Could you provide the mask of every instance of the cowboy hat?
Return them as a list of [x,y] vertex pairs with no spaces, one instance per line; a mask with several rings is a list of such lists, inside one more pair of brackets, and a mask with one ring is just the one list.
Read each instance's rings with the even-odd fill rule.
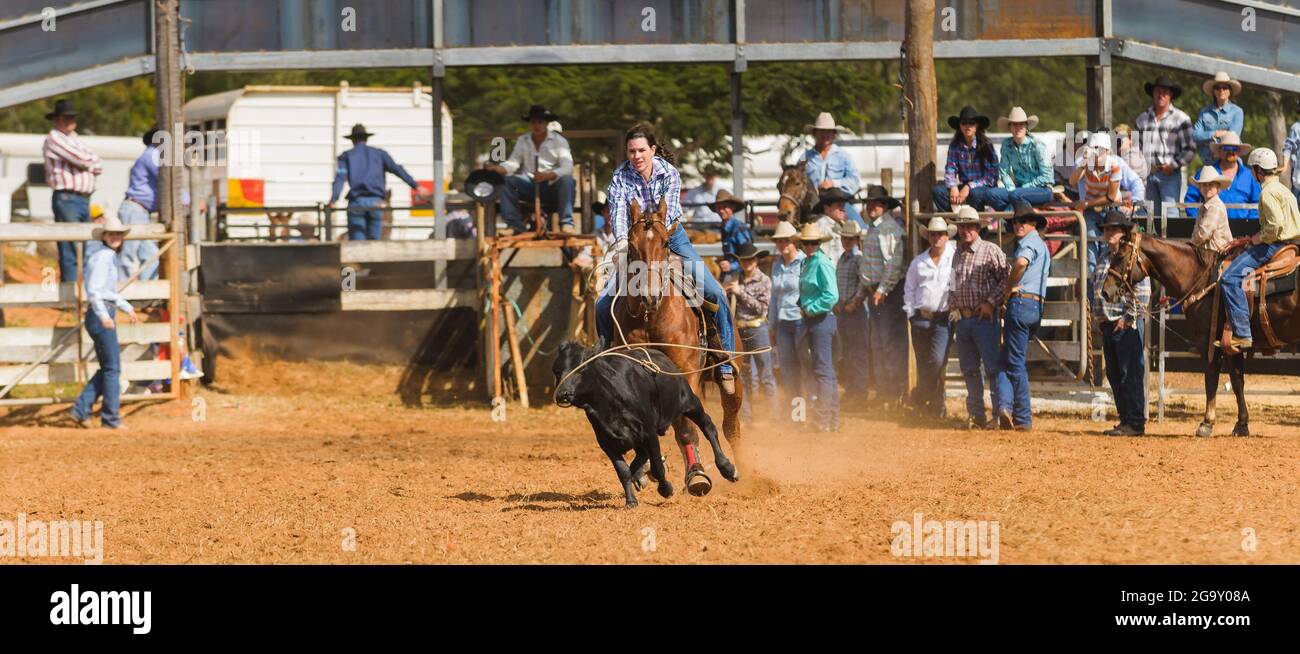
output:
[[77,113],[72,101],[64,99],[58,99],[55,104],[53,110],[45,115],[46,120],[51,120],[56,117],[61,116],[71,116],[75,117]]
[[1237,146],[1237,153],[1239,158],[1245,158],[1252,151],[1253,146],[1243,143],[1238,135],[1234,132],[1229,131],[1220,141],[1210,144],[1211,154],[1216,160],[1220,159],[1223,146]]
[[724,189],[717,192],[715,200],[707,205],[709,209],[716,212],[721,205],[728,205],[732,207],[733,211],[742,211],[745,207],[745,203],[737,199],[728,191]]
[[956,225],[950,223],[940,216],[934,216],[926,222],[925,227],[922,231],[929,233],[942,233],[946,234],[950,237],[954,236],[957,232]]
[[1144,87],[1146,94],[1149,96],[1153,95],[1155,88],[1162,87],[1169,89],[1171,93],[1171,100],[1177,100],[1182,92],[1182,87],[1176,83],[1166,75],[1161,75],[1155,81],[1146,83]]
[[1037,115],[1028,116],[1022,107],[1016,106],[1011,109],[1008,116],[998,118],[998,127],[999,131],[1006,131],[1011,123],[1027,123],[1027,129],[1031,130],[1038,124],[1039,120]]
[[130,228],[122,223],[120,219],[116,216],[107,216],[102,225],[96,227],[92,232],[92,239],[97,240],[101,239],[104,233],[120,233],[124,235],[129,232]]
[[858,221],[850,220],[841,225],[836,227],[835,231],[837,235],[843,238],[861,238],[863,231]]
[[1219,71],[1212,78],[1205,81],[1202,86],[1203,92],[1207,95],[1213,97],[1213,91],[1215,86],[1222,85],[1226,85],[1230,87],[1230,97],[1234,97],[1240,94],[1242,89],[1242,85],[1239,81],[1231,79],[1227,72]]
[[353,125],[350,133],[343,136],[353,141],[360,140],[364,140],[374,135],[375,134],[367,132],[367,131],[363,124],[359,123]]
[[1103,229],[1109,227],[1115,227],[1127,229],[1132,228],[1135,224],[1133,220],[1121,211],[1117,210],[1111,210],[1105,216],[1101,226]]
[[478,169],[470,173],[465,182],[464,189],[466,194],[478,203],[489,203],[494,201],[500,193],[506,180],[501,174],[489,169]]
[[851,131],[844,127],[836,124],[832,116],[829,112],[821,112],[814,123],[805,125],[805,132],[810,133],[817,130],[833,130],[843,134],[851,134]]
[[765,250],[760,250],[751,242],[747,242],[736,246],[734,256],[738,259],[745,260],[743,259],[763,258],[771,254]]
[[535,104],[530,107],[527,113],[521,116],[521,120],[528,122],[535,119],[539,119],[549,121],[559,121],[559,116],[551,112],[543,105],[539,104]]
[[1047,221],[1046,217],[1036,212],[1030,204],[1021,202],[1015,206],[1014,214],[1007,221],[1009,226],[1014,226],[1015,223],[1020,222],[1033,221],[1036,225],[1037,229],[1041,230],[1045,228]]
[[901,201],[889,195],[889,193],[883,186],[877,185],[872,185],[867,187],[867,192],[863,200],[864,204],[873,201],[880,201],[886,205],[886,212],[901,206]]
[[815,223],[805,223],[802,228],[799,234],[796,238],[802,243],[815,242],[824,242],[831,239],[831,235],[826,233]]
[[958,115],[948,117],[948,125],[954,130],[959,129],[961,123],[973,121],[978,123],[981,128],[986,129],[989,127],[991,121],[988,117],[981,115],[971,106],[965,106],[960,111]]
[[777,225],[772,236],[773,240],[785,238],[787,239],[796,237],[798,234],[794,227],[789,221],[780,220]]
[[1260,148],[1252,151],[1248,160],[1248,165],[1259,168],[1265,171],[1272,171],[1277,169],[1278,165],[1278,160],[1275,152],[1269,148]]
[[951,223],[955,225],[971,224],[978,225],[982,225],[983,221],[975,208],[969,205],[961,205],[955,209],[956,216]]
[[1221,174],[1211,166],[1207,165],[1201,168],[1195,178],[1191,180],[1193,184],[1201,185],[1216,184],[1221,190],[1232,186],[1233,180]]
[[819,200],[816,205],[812,208],[813,213],[822,213],[826,204],[837,202],[844,203],[852,201],[852,196],[838,187],[832,187],[819,192]]

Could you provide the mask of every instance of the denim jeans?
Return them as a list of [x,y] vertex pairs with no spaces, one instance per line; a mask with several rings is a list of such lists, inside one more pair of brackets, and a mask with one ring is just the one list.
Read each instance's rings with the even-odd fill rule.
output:
[[1026,298],[1013,298],[1008,302],[1005,314],[997,392],[1000,411],[1010,411],[1015,425],[1031,426],[1032,422],[1027,357],[1029,342],[1037,333],[1041,319],[1042,307],[1040,302]]
[[350,241],[382,240],[383,219],[387,211],[379,206],[384,202],[383,198],[373,197],[362,197],[349,201],[347,210],[348,236]]
[[1053,194],[1050,188],[1044,187],[1020,187],[1009,192],[1008,197],[1008,203],[1013,206],[1019,203],[1026,203],[1036,206],[1049,203],[1053,198]]
[[1143,344],[1144,321],[1139,320],[1136,324],[1123,331],[1116,331],[1114,323],[1104,322],[1101,327],[1102,340],[1107,379],[1110,384],[1121,423],[1143,431],[1145,424],[1145,354]]
[[1157,170],[1155,164],[1152,164],[1152,169],[1146,181],[1146,199],[1153,202],[1156,218],[1164,215],[1163,203],[1176,203],[1182,200],[1181,187],[1181,168],[1176,168],[1173,173],[1167,175]]
[[917,374],[917,386],[913,394],[913,404],[923,415],[935,417],[946,417],[945,400],[945,369],[951,341],[950,323],[946,315],[928,320],[918,314],[911,319],[911,331]]
[[[507,226],[519,231],[531,230],[531,226],[525,226],[523,217],[518,206],[520,199],[531,201],[534,191],[534,183],[529,177],[522,175],[513,175],[505,177],[505,183],[502,189],[500,205],[502,217]],[[540,196],[543,202],[548,205],[554,203],[558,210],[561,225],[573,225],[572,213],[575,193],[575,182],[573,176],[561,176],[554,180],[541,183]]]
[[[52,198],[52,208],[56,222],[81,223],[89,222],[89,201],[88,197],[67,191],[54,191]],[[77,274],[76,242],[68,241],[61,241],[57,243],[60,275],[60,282],[76,282]]]
[[[1103,218],[1098,209],[1090,208],[1084,212],[1086,231],[1088,240],[1087,253],[1087,263],[1088,279],[1092,280],[1097,263],[1101,257],[1109,256],[1109,250],[1104,240],[1104,235],[1101,225]],[[1091,282],[1088,287],[1089,301],[1091,306],[1096,290]]]
[[[694,280],[704,299],[717,305],[718,309],[713,315],[714,327],[718,334],[722,350],[735,351],[731,319],[728,300],[721,286],[704,264],[691,243],[685,229],[677,228],[669,238],[667,244],[668,249],[683,259],[683,271]],[[614,325],[611,312],[614,296],[607,292],[611,285],[607,285],[606,291],[596,302],[596,311],[598,335],[607,343],[614,343]],[[717,368],[721,374],[734,373],[732,364],[723,364]]]
[[1001,368],[999,342],[999,329],[996,321],[972,317],[960,320],[955,327],[955,338],[960,366],[965,382],[967,393],[966,404],[968,416],[981,424],[987,421],[984,402],[985,379],[992,394],[992,405],[995,409],[999,406],[997,382]]
[[1252,339],[1250,319],[1252,307],[1248,306],[1242,282],[1249,273],[1266,264],[1277,251],[1287,244],[1285,241],[1267,244],[1251,245],[1243,250],[1233,261],[1222,275],[1220,285],[1223,289],[1223,297],[1231,323],[1234,338]]
[[[71,413],[77,421],[91,417],[94,403],[97,399],[102,398],[101,419],[105,426],[114,427],[120,424],[120,402],[121,354],[116,329],[107,329],[101,324],[100,319],[92,310],[87,310],[85,317],[85,328],[92,339],[99,367],[75,401]],[[115,308],[111,306],[106,307],[110,317],[115,317]]]
[[[745,393],[744,402],[742,406],[742,416],[747,418],[752,415],[751,407],[755,404],[768,407],[765,414],[780,415],[776,386],[776,382],[772,364],[772,353],[768,352],[747,357],[747,374],[742,376]],[[769,326],[765,324],[758,327],[739,329],[744,350],[748,352],[761,350],[770,346]]]
[[[157,243],[151,240],[124,240],[118,258],[121,279],[125,280],[154,256],[159,250]],[[151,217],[147,209],[133,201],[125,199],[119,208],[118,217],[125,226],[148,225]],[[158,261],[155,261],[143,269],[138,278],[142,281],[158,279]]]
[[869,366],[869,320],[867,309],[864,307],[854,312],[842,312],[836,316],[840,348],[839,376],[845,389],[844,400],[846,404],[863,403],[867,400],[870,385]]
[[812,355],[813,371],[817,392],[814,412],[819,427],[837,429],[840,423],[838,389],[833,359],[833,342],[836,331],[836,316],[832,313],[828,312],[819,316],[804,318],[805,332]]
[[877,391],[877,400],[887,402],[900,402],[907,392],[907,319],[903,307],[903,289],[900,285],[888,294],[880,306],[870,306],[869,337],[872,364],[871,379]]
[[805,331],[804,320],[778,320],[775,331],[777,360],[781,373],[780,384],[784,406],[783,413],[789,415],[794,397],[803,397],[803,365],[800,350],[805,347]]
[[[999,187],[972,187],[966,199],[967,204],[979,210],[1005,211],[1010,207],[1008,191]],[[949,187],[945,184],[940,183],[933,187],[933,198],[936,212],[952,212],[952,207],[949,196]]]

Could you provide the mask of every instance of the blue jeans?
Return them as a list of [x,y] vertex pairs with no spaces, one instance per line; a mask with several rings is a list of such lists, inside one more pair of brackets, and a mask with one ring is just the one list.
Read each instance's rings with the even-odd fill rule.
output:
[[1011,206],[1021,203],[1027,203],[1035,206],[1047,204],[1053,199],[1053,194],[1050,188],[1044,187],[1020,187],[1009,192],[1008,197],[1008,201]]
[[857,208],[855,203],[845,203],[845,207],[847,218],[858,222],[864,231],[868,226],[866,221]]
[[866,307],[864,307],[854,312],[842,312],[836,316],[838,335],[840,342],[840,360],[839,371],[845,392],[844,399],[846,403],[865,402],[868,398],[870,379],[868,368],[869,364],[869,319]]
[[901,285],[888,294],[880,306],[870,306],[869,337],[872,364],[871,377],[877,391],[877,400],[885,402],[900,402],[907,392],[907,318],[903,308],[903,291]]
[[384,200],[378,197],[361,197],[349,201],[347,211],[348,237],[350,241],[382,240],[383,219],[386,212],[381,206]]
[[1008,302],[1004,320],[1000,367],[997,380],[997,394],[998,410],[1011,412],[1014,425],[1028,426],[1032,424],[1029,383],[1027,368],[1027,353],[1030,339],[1036,335],[1041,319],[1042,305],[1037,301],[1026,298],[1012,298]]
[[[718,309],[713,315],[715,329],[718,333],[721,349],[729,351],[735,351],[731,319],[728,300],[721,286],[709,271],[693,247],[685,229],[678,228],[669,238],[667,244],[668,249],[683,259],[683,272],[694,279],[705,300],[717,305]],[[596,302],[596,311],[598,335],[608,344],[614,343],[613,335],[614,325],[611,310],[614,296],[607,293],[610,284]],[[734,374],[734,367],[728,363],[718,367],[720,374]]]
[[819,316],[804,318],[805,332],[812,355],[813,373],[817,389],[817,396],[815,404],[815,414],[818,426],[825,428],[839,429],[839,406],[838,389],[833,359],[833,343],[836,330],[836,316],[832,313],[828,312]]
[[[517,203],[522,199],[531,200],[534,192],[534,181],[523,175],[506,176],[502,191],[500,204],[502,217],[507,226],[519,231],[531,230],[525,224]],[[575,182],[573,176],[563,176],[541,184],[540,197],[545,204],[554,203],[558,210],[561,225],[573,225],[572,213],[575,193]]]
[[950,323],[946,315],[928,321],[918,314],[911,319],[911,333],[917,372],[917,386],[913,394],[913,405],[924,415],[935,417],[946,417],[945,400],[945,369],[951,341]]
[[[87,310],[85,317],[85,328],[92,339],[99,367],[75,401],[72,410],[73,417],[79,421],[91,417],[94,402],[102,396],[101,419],[104,426],[114,427],[120,424],[120,396],[121,354],[116,329],[107,329],[101,324],[100,319],[92,310]],[[106,307],[110,317],[115,317],[115,308],[111,306]]]
[[[1103,217],[1096,208],[1089,208],[1084,213],[1086,231],[1088,240],[1087,253],[1087,262],[1088,278],[1091,282],[1099,257],[1108,256],[1109,249],[1104,240],[1104,235],[1101,225]],[[1088,289],[1090,304],[1095,295],[1094,285],[1090,283]]]
[[1145,356],[1143,344],[1143,321],[1139,320],[1136,324],[1125,330],[1117,332],[1111,322],[1102,323],[1101,332],[1107,379],[1111,387],[1121,423],[1142,430],[1145,426]]
[[778,320],[775,331],[777,360],[781,373],[780,383],[785,410],[791,410],[793,398],[803,396],[803,367],[799,349],[804,346],[805,329],[803,319],[798,320]]
[[[67,191],[54,191],[52,198],[52,208],[56,222],[79,223],[89,222],[89,201],[88,197]],[[66,241],[60,241],[57,245],[59,262],[60,278],[62,282],[76,282],[77,274],[76,242]]]
[[[1006,211],[1009,207],[1009,195],[1006,190],[998,187],[982,187],[972,187],[966,199],[966,204],[980,210]],[[938,183],[933,188],[933,198],[936,212],[949,212],[953,210],[949,197],[949,188],[946,184]]]
[[966,404],[968,416],[983,425],[987,420],[984,403],[985,379],[992,394],[992,405],[995,409],[999,406],[997,381],[1001,369],[999,343],[999,330],[996,321],[972,317],[960,320],[955,326],[955,338],[960,366],[965,382],[967,393]]
[[1220,282],[1234,337],[1248,339],[1252,338],[1250,319],[1252,307],[1248,306],[1242,282],[1249,273],[1266,264],[1277,251],[1287,244],[1285,241],[1266,244],[1252,245],[1244,249],[1234,260],[1222,275]]
[[1146,199],[1154,203],[1155,214],[1157,218],[1163,215],[1163,203],[1177,203],[1182,199],[1181,189],[1181,168],[1175,169],[1173,173],[1167,175],[1157,170],[1153,162],[1151,171],[1146,182]]
[[[125,280],[154,256],[159,250],[157,243],[151,240],[125,240],[122,245],[118,259],[121,278]],[[129,226],[146,225],[150,223],[150,216],[147,209],[131,200],[124,200],[119,209],[118,216],[122,223]],[[142,281],[158,279],[158,260],[143,269],[138,278]]]
[[[771,409],[777,408],[776,380],[772,366],[772,352],[747,356],[747,373],[742,378],[745,391],[745,401],[742,406],[742,417],[752,416],[752,405],[760,400]],[[769,326],[765,324],[758,327],[740,329],[740,335],[745,351],[750,352],[770,347]]]

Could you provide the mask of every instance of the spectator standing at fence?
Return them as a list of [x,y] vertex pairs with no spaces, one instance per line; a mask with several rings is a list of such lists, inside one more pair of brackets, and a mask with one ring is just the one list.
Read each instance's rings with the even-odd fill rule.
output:
[[838,188],[830,188],[820,192],[819,201],[812,210],[814,215],[821,215],[814,224],[829,238],[821,244],[821,248],[833,266],[837,266],[844,251],[843,245],[838,235],[848,219],[847,208],[851,200],[851,196]]
[[855,221],[845,221],[839,228],[838,235],[842,248],[836,268],[837,288],[839,299],[833,310],[836,317],[840,357],[838,376],[844,388],[843,402],[852,406],[864,406],[869,398],[869,375],[868,310],[861,291],[862,279],[860,272],[862,256],[861,244],[862,228]]
[[1244,110],[1230,99],[1241,94],[1242,86],[1239,81],[1231,79],[1226,72],[1217,72],[1214,77],[1205,81],[1202,86],[1204,92],[1212,100],[1200,110],[1193,128],[1193,137],[1203,163],[1207,164],[1218,158],[1211,151],[1210,146],[1215,143],[1220,143],[1229,134],[1234,134],[1240,139],[1244,126]]
[[[159,130],[154,126],[141,137],[146,148],[138,157],[130,169],[128,186],[123,200],[118,210],[118,216],[122,223],[129,226],[150,224],[151,215],[158,211],[158,174],[162,159],[162,153],[153,139]],[[158,261],[152,259],[158,251],[157,242],[146,239],[128,241],[124,243],[118,258],[122,275],[127,278],[140,269],[139,279],[143,281],[157,279]]]
[[370,147],[367,142],[374,134],[367,131],[363,124],[357,123],[345,137],[354,142],[353,148],[339,155],[329,206],[331,209],[339,198],[345,184],[349,186],[347,216],[349,241],[381,240],[386,206],[386,173],[393,173],[417,192],[417,198],[426,198],[418,184],[405,169],[396,163],[385,150]]
[[1008,205],[1008,191],[998,187],[1000,171],[998,155],[990,139],[986,136],[985,131],[991,123],[989,118],[979,114],[973,107],[966,106],[957,115],[948,117],[948,124],[955,131],[948,147],[943,183],[933,186],[933,199],[936,211],[949,212],[957,205],[968,204],[980,210],[1005,210]]
[[[1096,132],[1090,135],[1088,147],[1083,156],[1076,164],[1076,168],[1070,179],[1071,185],[1081,184],[1080,197],[1074,208],[1085,216],[1088,241],[1087,262],[1089,275],[1094,271],[1099,256],[1104,246],[1101,241],[1102,234],[1100,224],[1105,211],[1109,208],[1120,203],[1122,199],[1120,188],[1123,176],[1121,159],[1111,154],[1111,142],[1109,134]],[[1089,288],[1090,294],[1096,290]]]
[[97,250],[88,260],[85,271],[85,290],[89,305],[84,321],[85,329],[92,338],[99,368],[77,398],[71,410],[71,417],[77,425],[83,428],[92,428],[91,418],[94,402],[102,397],[101,423],[104,428],[124,429],[120,416],[121,372],[121,353],[116,328],[117,313],[122,311],[133,324],[139,321],[132,305],[118,295],[118,266],[116,258],[129,228],[114,216],[92,232],[93,239],[102,240],[105,247]]
[[[1283,156],[1290,174],[1291,188],[1293,194],[1300,202],[1300,120],[1292,124],[1283,148]],[[1300,103],[1298,103],[1296,111],[1300,112]]]
[[866,201],[868,228],[863,244],[861,271],[862,282],[858,292],[860,300],[868,304],[870,357],[872,364],[870,375],[877,394],[872,402],[889,406],[899,405],[906,394],[906,348],[901,346],[907,340],[906,317],[903,311],[903,290],[901,286],[905,267],[905,231],[891,212],[901,204],[899,200],[892,198],[883,186],[870,186]]
[[1229,226],[1227,210],[1221,196],[1221,191],[1231,184],[1232,180],[1220,174],[1211,166],[1203,166],[1193,181],[1193,186],[1199,190],[1198,197],[1204,198],[1204,210],[1196,218],[1196,223],[1191,236],[1191,242],[1193,246],[1205,248],[1217,253],[1224,251],[1231,244],[1232,238]]
[[978,214],[971,206],[961,206],[955,219],[958,230],[958,242],[953,258],[951,288],[948,302],[960,366],[966,387],[967,429],[983,429],[989,427],[984,401],[985,381],[992,394],[992,405],[995,412],[999,406],[997,380],[1000,369],[999,332],[996,309],[1002,303],[1002,292],[1007,272],[1006,254],[996,243],[982,239],[980,234],[983,224]]
[[[1107,302],[1100,292],[1094,296],[1093,313],[1099,323],[1107,378],[1111,388],[1120,422],[1103,434],[1114,436],[1142,436],[1145,429],[1145,400],[1144,312],[1150,305],[1151,290],[1150,277],[1145,277],[1133,287],[1134,293],[1126,293],[1118,302]],[[1123,240],[1134,228],[1134,223],[1120,211],[1110,211],[1103,221],[1104,237],[1109,253],[1101,259],[1090,283],[1099,287],[1105,282],[1113,256],[1119,252]]]
[[[84,223],[89,221],[89,199],[95,189],[97,176],[102,173],[102,160],[77,135],[77,113],[71,101],[61,99],[56,101],[54,109],[44,117],[53,124],[42,146],[46,184],[53,190],[52,207],[56,222]],[[75,241],[60,241],[57,245],[59,258],[60,282],[71,282],[76,280],[77,266]]]
[[1032,418],[1027,361],[1029,342],[1036,336],[1042,317],[1044,296],[1050,269],[1050,253],[1039,233],[1046,225],[1046,218],[1036,212],[1028,205],[1018,205],[1010,223],[1017,240],[1002,299],[1006,309],[1004,320],[997,395],[999,405],[997,413],[1000,427],[1004,429],[1028,430],[1032,428]]
[[1146,157],[1138,148],[1134,147],[1131,126],[1122,123],[1114,128],[1116,152],[1118,156],[1141,181],[1144,186],[1150,170]]
[[[769,348],[771,344],[768,321],[772,286],[771,279],[760,269],[759,264],[769,254],[756,248],[751,241],[738,246],[735,254],[740,267],[740,279],[728,282],[724,288],[735,300],[736,322],[745,352],[756,352]],[[769,412],[777,408],[776,383],[773,369],[771,351],[750,355],[746,372],[742,377],[745,393],[742,416],[748,419],[752,414],[751,407],[756,404],[768,407]]]
[[839,395],[833,359],[833,342],[836,331],[836,317],[832,311],[839,299],[835,270],[821,246],[826,240],[834,237],[826,234],[815,224],[805,223],[799,235],[800,246],[806,257],[801,269],[799,284],[799,304],[804,323],[804,329],[812,357],[813,375],[816,384],[815,415],[817,428],[825,433],[839,430]]
[[745,210],[745,204],[725,189],[717,192],[716,197],[708,207],[721,222],[721,242],[722,256],[717,263],[724,274],[733,272],[738,269],[739,263],[735,253],[741,245],[753,242],[753,237],[747,225],[736,213]]
[[1163,203],[1176,203],[1181,196],[1182,168],[1191,162],[1196,153],[1192,122],[1187,114],[1173,106],[1173,102],[1182,94],[1182,88],[1166,76],[1162,75],[1154,81],[1145,85],[1145,91],[1152,99],[1152,106],[1137,117],[1135,126],[1140,135],[1140,149],[1147,156],[1151,171],[1147,179],[1147,199],[1153,202],[1157,215],[1164,215]]
[[780,383],[786,409],[791,410],[793,399],[803,395],[803,369],[799,349],[804,346],[804,325],[799,303],[800,292],[799,283],[805,256],[793,239],[798,234],[788,221],[779,221],[772,237],[778,254],[771,268],[772,293],[769,305],[768,323],[773,333],[771,339],[775,344],[778,366],[781,372]]
[[725,221],[712,205],[721,191],[717,184],[718,172],[715,167],[709,166],[703,170],[703,182],[688,191],[683,199],[684,207],[691,211],[691,222],[699,222],[716,223]]
[[[1253,173],[1242,162],[1252,149],[1251,145],[1243,143],[1235,133],[1230,132],[1219,141],[1211,145],[1210,149],[1217,163],[1208,166],[1219,172],[1230,183],[1218,195],[1223,204],[1259,204],[1261,188]],[[1227,210],[1228,219],[1258,219],[1257,209],[1234,208]],[[1200,203],[1202,197],[1196,185],[1190,183],[1184,202],[1189,203]],[[1187,208],[1187,215],[1193,217],[1197,215],[1195,208]]]
[[[805,151],[803,158],[806,174],[811,182],[820,191],[837,188],[851,197],[856,195],[860,187],[860,174],[849,152],[834,143],[838,133],[850,133],[847,129],[836,124],[831,114],[827,112],[821,112],[813,125],[805,125],[805,130],[814,136],[814,147]],[[865,227],[866,223],[855,207],[849,204],[846,208],[847,217]]]
[[910,321],[912,342],[917,372],[917,385],[912,395],[914,407],[923,418],[941,419],[946,417],[944,382],[944,372],[951,342],[951,326],[949,304],[955,247],[950,240],[949,226],[943,218],[935,216],[928,223],[924,231],[930,247],[916,256],[909,266],[905,281],[904,308]]
[[1008,193],[1008,203],[1026,202],[1033,205],[1042,205],[1052,201],[1053,170],[1051,158],[1044,143],[1028,132],[1040,122],[1036,115],[1028,116],[1022,107],[1012,107],[1008,116],[998,118],[999,131],[1010,131],[1011,135],[1002,143],[999,179],[1002,189]]

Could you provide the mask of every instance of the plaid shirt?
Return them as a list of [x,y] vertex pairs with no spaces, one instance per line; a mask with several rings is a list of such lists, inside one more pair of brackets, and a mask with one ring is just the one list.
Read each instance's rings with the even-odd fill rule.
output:
[[863,241],[863,256],[860,264],[862,291],[872,287],[882,293],[889,294],[903,277],[904,263],[905,232],[892,215],[886,213],[877,219],[870,225]]
[[976,146],[960,141],[948,149],[945,171],[945,181],[949,188],[954,188],[964,183],[972,187],[997,187],[1000,173],[999,162],[995,151],[991,161],[984,161],[976,158]]
[[[1140,314],[1140,308],[1149,306],[1151,298],[1151,287],[1149,278],[1145,278],[1135,286],[1136,297],[1125,297],[1114,303],[1105,301],[1100,292],[1094,293],[1093,306],[1093,313],[1107,322],[1113,322],[1123,318],[1127,321],[1130,327],[1134,326]],[[1100,289],[1105,280],[1111,264],[1111,256],[1108,250],[1102,256],[1098,256],[1092,282],[1093,288]]]
[[632,200],[636,200],[643,209],[656,207],[661,199],[667,203],[666,227],[671,229],[682,217],[680,174],[674,166],[658,156],[653,159],[653,172],[649,180],[645,180],[626,160],[615,171],[606,193],[615,241],[626,239],[628,232],[629,207]]
[[1180,167],[1189,164],[1196,154],[1192,123],[1188,115],[1175,107],[1171,106],[1164,116],[1157,121],[1153,108],[1149,108],[1137,117],[1134,128],[1140,133],[1140,151],[1146,155],[1153,168],[1166,164],[1173,164]]
[[861,286],[860,268],[863,254],[860,248],[856,247],[851,250],[845,250],[839,257],[836,267],[837,286],[840,299],[846,302],[856,296]]
[[1008,273],[1008,267],[1005,254],[1002,249],[992,242],[980,239],[968,250],[964,245],[959,243],[953,261],[953,271],[951,281],[951,288],[948,305],[950,309],[974,310],[981,304],[987,302],[995,307],[1000,304],[1002,288]]
[[772,286],[771,278],[760,269],[756,269],[753,276],[742,280],[737,287],[736,298],[736,313],[735,317],[737,321],[748,321],[760,318],[767,318]]

